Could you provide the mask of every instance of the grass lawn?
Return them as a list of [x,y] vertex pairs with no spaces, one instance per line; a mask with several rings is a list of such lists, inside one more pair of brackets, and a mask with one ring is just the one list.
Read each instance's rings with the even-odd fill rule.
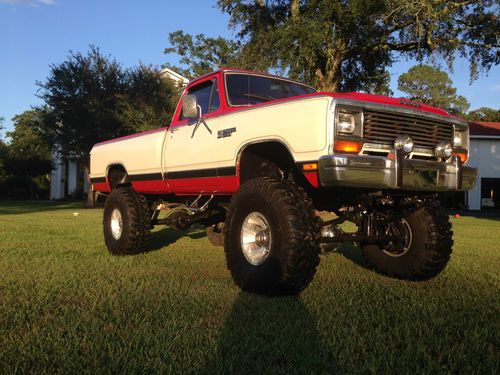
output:
[[417,283],[394,280],[377,274],[366,268],[357,249],[346,246],[339,252],[323,256],[316,277],[309,287],[297,297],[270,298],[243,293],[234,285],[226,268],[223,250],[212,246],[200,228],[183,235],[162,227],[154,231],[151,245],[152,251],[138,256],[111,257],[103,244],[100,209],[86,210],[75,204],[9,203],[0,203],[0,373],[26,373],[135,372],[273,374],[308,373],[372,373],[377,374],[466,373],[498,374],[500,370],[500,219],[453,218],[455,247],[451,262],[442,274],[430,281]]

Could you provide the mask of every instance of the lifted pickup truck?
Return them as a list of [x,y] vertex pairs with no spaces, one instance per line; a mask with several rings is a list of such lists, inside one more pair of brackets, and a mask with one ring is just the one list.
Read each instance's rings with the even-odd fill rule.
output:
[[[133,254],[143,251],[150,231],[155,225],[167,225],[178,230],[185,230],[195,223],[204,225],[212,244],[224,246],[228,267],[236,284],[245,290],[267,294],[294,294],[304,289],[312,280],[319,262],[319,254],[347,241],[359,245],[367,262],[380,272],[402,279],[421,280],[433,277],[445,268],[452,250],[452,232],[448,217],[436,199],[436,192],[467,190],[475,185],[476,169],[464,166],[468,159],[469,139],[467,123],[440,109],[402,99],[358,93],[325,93],[295,81],[261,73],[229,69],[222,69],[193,80],[185,89],[169,126],[96,144],[91,152],[91,180],[94,190],[108,195],[105,203],[103,224],[106,247],[114,255]],[[351,233],[344,232],[339,225],[346,221],[354,222],[358,231]],[[322,221],[317,211],[335,212],[336,218]]]

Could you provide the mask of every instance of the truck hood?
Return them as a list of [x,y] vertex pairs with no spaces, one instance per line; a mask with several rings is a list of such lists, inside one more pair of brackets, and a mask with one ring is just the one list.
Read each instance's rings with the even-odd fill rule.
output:
[[439,108],[424,104],[411,101],[407,99],[403,98],[395,98],[379,95],[370,94],[354,92],[344,93],[340,93],[322,92],[316,94],[330,96],[333,98],[338,98],[351,100],[364,102],[368,102],[387,105],[394,106],[402,108],[408,108],[436,114],[447,117],[454,117],[444,110]]

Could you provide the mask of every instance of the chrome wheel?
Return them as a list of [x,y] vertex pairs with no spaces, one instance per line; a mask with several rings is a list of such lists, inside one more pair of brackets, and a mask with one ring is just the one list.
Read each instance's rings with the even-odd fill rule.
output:
[[411,247],[413,241],[412,232],[411,228],[408,222],[402,217],[399,222],[389,224],[386,231],[386,235],[399,235],[403,237],[403,241],[401,244],[397,244],[391,243],[390,245],[383,249],[384,253],[392,257],[400,257],[404,255],[408,252]]
[[112,211],[111,218],[111,231],[112,235],[115,240],[119,240],[122,234],[123,226],[122,216],[120,210],[116,208]]
[[251,212],[243,221],[241,232],[241,245],[242,251],[247,261],[251,264],[255,266],[262,264],[268,257],[270,253],[272,240],[270,226],[266,218],[260,212]]

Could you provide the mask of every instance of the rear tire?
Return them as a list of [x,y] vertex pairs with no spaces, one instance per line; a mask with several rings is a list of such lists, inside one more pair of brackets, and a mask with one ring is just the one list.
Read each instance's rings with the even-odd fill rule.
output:
[[362,252],[366,261],[381,273],[397,278],[411,280],[426,280],[434,277],[446,267],[451,255],[453,243],[451,225],[447,215],[437,201],[428,201],[414,209],[403,213],[398,224],[402,231],[410,232],[407,236],[410,240],[400,252],[392,252],[377,245],[362,245]]
[[103,226],[105,243],[109,251],[112,255],[127,255],[136,254],[142,252],[150,233],[151,211],[144,196],[135,192],[131,187],[118,187],[110,193],[105,202],[103,218]]
[[311,200],[302,188],[287,180],[278,180],[264,177],[253,179],[243,184],[233,198],[227,215],[225,227],[225,250],[228,267],[236,284],[243,290],[270,295],[295,294],[304,289],[312,280],[319,262],[319,248],[318,244],[319,228],[319,220],[315,215]]

